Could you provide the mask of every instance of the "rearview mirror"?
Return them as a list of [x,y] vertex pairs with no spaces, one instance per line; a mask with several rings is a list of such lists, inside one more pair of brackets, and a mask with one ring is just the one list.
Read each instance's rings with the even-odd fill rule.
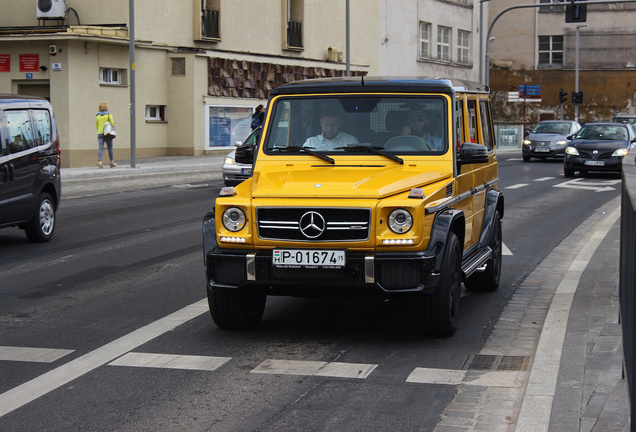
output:
[[485,145],[474,143],[467,142],[460,145],[459,156],[458,161],[459,165],[479,163],[488,163],[488,150]]
[[254,144],[244,144],[244,145],[237,147],[235,154],[235,162],[243,164],[253,164],[254,158]]

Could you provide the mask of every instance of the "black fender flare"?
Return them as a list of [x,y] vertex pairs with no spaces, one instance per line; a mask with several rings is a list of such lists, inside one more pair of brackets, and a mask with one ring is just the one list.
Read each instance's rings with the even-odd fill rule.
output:
[[210,251],[216,249],[218,245],[216,237],[215,218],[215,214],[214,210],[207,212],[203,219],[203,225],[202,229],[203,239],[203,249],[204,265],[207,265],[207,256]]
[[489,189],[486,195],[484,215],[479,243],[479,247],[487,246],[490,241],[493,225],[495,212],[498,210],[501,218],[503,219],[504,213],[504,198],[503,193],[495,189]]
[[436,256],[435,265],[435,269],[440,271],[442,264],[445,250],[448,243],[449,234],[454,231],[460,241],[460,245],[464,245],[465,231],[465,217],[463,211],[455,209],[447,209],[437,214],[434,220],[427,251]]

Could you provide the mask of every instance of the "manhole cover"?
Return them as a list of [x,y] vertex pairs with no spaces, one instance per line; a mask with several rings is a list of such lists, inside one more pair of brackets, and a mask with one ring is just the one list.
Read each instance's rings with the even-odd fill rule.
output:
[[511,371],[522,371],[527,370],[529,362],[529,358],[525,356],[511,356],[489,355],[470,355],[464,364],[462,369],[467,370],[467,369],[486,370]]

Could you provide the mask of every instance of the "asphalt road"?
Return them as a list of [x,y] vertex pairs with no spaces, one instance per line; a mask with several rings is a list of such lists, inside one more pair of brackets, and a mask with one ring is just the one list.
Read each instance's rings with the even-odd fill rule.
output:
[[[501,288],[495,293],[466,295],[462,300],[459,330],[451,339],[426,339],[413,334],[403,321],[401,304],[371,300],[343,300],[270,298],[260,328],[249,331],[220,331],[210,319],[204,299],[205,283],[201,245],[201,221],[222,184],[218,178],[198,177],[127,181],[126,191],[107,181],[66,186],[55,236],[48,244],[29,244],[20,229],[0,230],[0,430],[108,430],[131,431],[183,430],[246,431],[314,430],[387,431],[432,430],[457,390],[451,385],[406,382],[415,368],[461,369],[470,355],[478,352],[516,287],[587,215],[619,194],[620,177],[609,175],[564,179],[561,162],[522,162],[520,155],[500,155],[500,185],[506,200],[503,235],[507,251],[504,257]],[[20,361],[6,361],[7,354],[16,352],[3,347],[28,347],[40,350],[23,353]],[[49,356],[47,361],[35,361],[34,355]]]

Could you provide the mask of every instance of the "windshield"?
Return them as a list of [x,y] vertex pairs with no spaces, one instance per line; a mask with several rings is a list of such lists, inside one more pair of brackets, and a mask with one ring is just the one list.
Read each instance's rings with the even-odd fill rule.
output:
[[629,137],[625,126],[595,125],[586,125],[577,133],[576,138],[594,140],[625,140]]
[[532,132],[535,133],[547,133],[568,135],[570,132],[570,123],[539,123]]
[[287,154],[309,153],[350,154],[371,155],[420,154],[444,154],[448,146],[448,137],[446,133],[448,121],[446,99],[440,96],[416,97],[391,97],[372,95],[356,95],[354,96],[287,97],[276,99],[272,107],[273,113],[264,146],[265,151],[270,154],[281,153]]

